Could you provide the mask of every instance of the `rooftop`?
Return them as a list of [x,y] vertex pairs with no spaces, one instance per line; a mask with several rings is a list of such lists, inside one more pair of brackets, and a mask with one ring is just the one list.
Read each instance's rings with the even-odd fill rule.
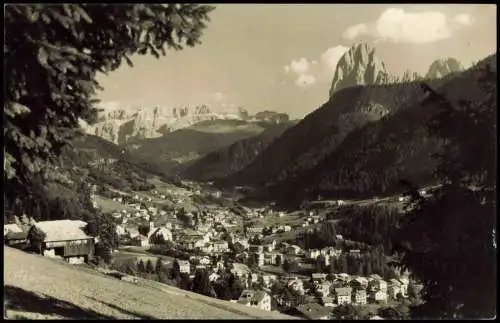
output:
[[244,290],[241,295],[238,301],[239,303],[243,304],[247,304],[250,302],[261,302],[267,294],[263,291],[257,290]]
[[351,295],[351,290],[352,289],[343,287],[341,288],[335,288],[335,292],[337,295],[338,296],[347,296]]
[[18,225],[14,223],[15,224],[5,224],[4,227],[4,232],[22,232],[22,230]]
[[307,304],[302,304],[296,307],[298,311],[309,319],[317,319],[330,315],[330,309],[326,307],[322,306],[317,303],[309,303]]
[[57,220],[53,221],[44,221],[38,222],[33,225],[46,234],[44,242],[54,241],[62,241],[73,240],[88,239],[93,237],[88,236],[83,230],[87,224],[86,222],[78,220]]

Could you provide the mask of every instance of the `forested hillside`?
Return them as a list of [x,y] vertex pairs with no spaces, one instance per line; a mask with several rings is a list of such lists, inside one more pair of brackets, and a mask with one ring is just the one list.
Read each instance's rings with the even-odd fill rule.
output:
[[173,176],[168,175],[153,163],[142,159],[127,150],[99,137],[90,135],[82,135],[73,139],[70,146],[64,147],[62,155],[60,159],[62,168],[66,170],[74,172],[78,170],[81,174],[87,176],[90,183],[106,184],[118,189],[124,189],[143,190],[152,188],[152,185],[147,181],[154,176],[158,176],[168,182],[180,183],[180,181]]
[[[368,124],[390,116],[411,106],[423,98],[424,92],[420,87],[418,82],[409,82],[405,83],[373,86],[357,86],[339,91],[324,105],[307,116],[295,126],[289,129],[264,150],[254,161],[240,171],[216,182],[220,186],[249,185],[261,186],[266,183],[287,180],[295,177],[321,163],[326,157],[334,152],[348,134]],[[454,76],[451,75],[444,79],[430,81],[435,86]]]
[[[479,81],[478,68],[494,58],[490,57],[470,69],[460,73],[451,75],[444,79],[425,82],[423,87],[420,83],[407,85],[414,90],[410,93],[421,93],[417,100],[402,100],[400,109],[385,116],[376,122],[370,122],[344,135],[345,139],[336,145],[315,145],[308,158],[295,158],[297,165],[302,161],[304,165],[289,175],[284,175],[266,190],[258,191],[259,198],[280,200],[284,203],[299,203],[303,198],[330,197],[367,197],[375,195],[392,194],[401,190],[399,183],[401,179],[408,179],[419,185],[429,184],[435,181],[433,173],[436,164],[431,155],[439,151],[440,142],[427,132],[428,119],[437,107],[435,103],[425,101],[425,86],[434,88],[453,102],[461,100],[471,100],[480,101],[485,97],[477,85]],[[306,127],[301,123],[309,123],[312,130],[312,121],[310,116],[296,126],[288,131],[272,145],[277,147],[279,142],[283,142],[289,132],[299,131],[295,128]],[[267,169],[264,165],[276,166],[283,158],[276,154],[278,162],[268,161],[260,167]],[[337,96],[348,90],[362,92],[371,90],[360,87],[337,92]],[[394,92],[396,87],[404,88],[404,85],[388,85]],[[236,177],[229,176],[224,183],[228,183]],[[262,154],[271,153],[271,146]],[[249,167],[240,173],[243,174],[251,169]],[[334,142],[335,135],[328,138]],[[419,90],[413,88],[418,86]]]
[[238,120],[211,120],[198,123],[188,128],[180,129],[170,133],[164,134],[162,137],[145,139],[131,142],[125,146],[133,155],[138,157],[142,160],[146,160],[151,164],[161,168],[163,173],[173,174],[175,169],[194,160],[219,149],[229,146],[237,141],[249,138],[259,134],[266,129],[266,125],[262,123],[257,123]]
[[259,135],[246,139],[241,140],[227,147],[222,148],[196,160],[182,172],[182,176],[194,180],[208,181],[223,177],[240,170],[251,162],[270,144],[285,131],[296,122],[285,122],[271,125]]

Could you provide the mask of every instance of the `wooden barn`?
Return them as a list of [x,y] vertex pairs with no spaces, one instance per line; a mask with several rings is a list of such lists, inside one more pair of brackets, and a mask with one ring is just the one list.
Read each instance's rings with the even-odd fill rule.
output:
[[6,245],[13,246],[24,246],[28,244],[28,242],[27,238],[28,234],[25,232],[8,232],[4,237],[4,241]]
[[[83,221],[75,220],[56,220],[54,221],[45,221],[39,222],[33,225],[28,236],[31,244],[45,256],[62,258],[71,263],[80,263],[87,262],[93,257],[95,249],[95,238],[87,235],[83,230],[87,224]],[[45,234],[45,239],[41,242],[34,241],[32,233],[35,228]]]

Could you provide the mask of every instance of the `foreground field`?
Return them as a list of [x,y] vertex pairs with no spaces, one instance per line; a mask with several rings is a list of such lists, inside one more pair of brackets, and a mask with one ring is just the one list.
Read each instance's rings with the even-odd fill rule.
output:
[[74,266],[55,260],[45,258],[41,256],[29,254],[4,246],[4,281],[5,317],[11,319],[203,319],[292,319],[292,317],[273,312],[267,312],[181,290],[176,288],[150,281],[142,281],[137,285],[105,276],[89,269]]

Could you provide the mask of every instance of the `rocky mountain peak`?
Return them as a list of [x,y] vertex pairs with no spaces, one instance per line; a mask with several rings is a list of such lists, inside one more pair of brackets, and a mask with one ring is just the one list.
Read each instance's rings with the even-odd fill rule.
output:
[[442,59],[438,59],[431,64],[425,78],[431,79],[442,78],[449,74],[457,72],[463,71],[463,67],[461,63],[457,59],[453,58],[446,58]]
[[375,50],[366,43],[363,42],[352,46],[341,58],[337,65],[330,90],[330,97],[337,91],[341,90],[341,89],[358,85],[379,84],[387,83],[389,78],[384,63],[377,58]]

